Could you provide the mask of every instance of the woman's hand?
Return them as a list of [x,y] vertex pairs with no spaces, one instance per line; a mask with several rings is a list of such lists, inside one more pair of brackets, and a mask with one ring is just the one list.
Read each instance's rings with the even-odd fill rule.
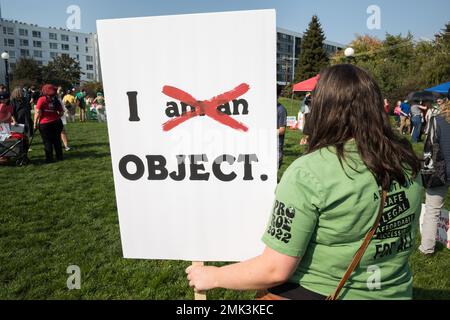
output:
[[219,268],[215,267],[207,266],[191,266],[186,269],[187,277],[189,281],[189,286],[193,288],[197,292],[205,291],[217,288],[217,283],[216,273]]

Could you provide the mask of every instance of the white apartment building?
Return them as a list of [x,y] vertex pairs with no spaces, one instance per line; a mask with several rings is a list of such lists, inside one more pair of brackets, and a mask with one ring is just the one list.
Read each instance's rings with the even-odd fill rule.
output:
[[[55,57],[59,55],[67,55],[79,61],[82,73],[80,82],[102,81],[97,35],[92,33],[88,34],[76,32],[60,28],[51,27],[47,28],[32,24],[0,18],[0,52],[8,52],[10,56],[9,65],[12,74],[17,62],[21,57],[34,58],[40,65],[45,65]],[[300,53],[303,34],[277,27],[277,81],[279,85],[285,85],[293,81],[297,59]],[[324,45],[326,52],[330,55],[344,48],[344,45],[326,40]],[[4,62],[0,60],[0,83],[5,82],[5,69]]]
[[[13,73],[16,63],[21,57],[32,58],[37,61],[39,65],[47,65],[54,57],[62,55],[67,55],[75,59],[80,63],[82,75],[81,76],[81,82],[97,81],[101,81],[101,75],[98,50],[97,34],[88,34],[71,31],[62,28],[46,27],[0,18],[0,52],[8,52],[10,57],[9,61],[10,73]],[[5,66],[3,61],[0,61],[0,83],[5,82]]]

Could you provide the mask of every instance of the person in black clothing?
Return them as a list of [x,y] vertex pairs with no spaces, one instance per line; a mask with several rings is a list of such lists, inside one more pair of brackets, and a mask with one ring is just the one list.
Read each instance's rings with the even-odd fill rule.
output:
[[15,119],[18,124],[22,124],[26,127],[24,133],[30,138],[33,134],[33,124],[31,114],[31,106],[28,100],[24,95],[22,90],[20,87],[16,87],[13,91],[11,97],[11,104],[13,108],[14,112],[13,114]]
[[30,89],[30,103],[33,109],[35,107],[38,101],[41,96],[41,94],[39,90],[37,90],[35,86],[32,86]]
[[[283,163],[283,155],[285,138],[287,123],[287,111],[285,107],[280,103],[278,101],[277,106],[277,119],[278,141],[278,168],[280,169]],[[277,99],[279,99],[281,95],[283,88],[278,86],[277,91]]]

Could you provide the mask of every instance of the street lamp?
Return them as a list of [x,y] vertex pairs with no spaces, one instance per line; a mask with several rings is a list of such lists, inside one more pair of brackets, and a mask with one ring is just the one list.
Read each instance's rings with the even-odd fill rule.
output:
[[355,50],[353,48],[349,47],[344,51],[344,54],[350,63],[353,61],[355,53]]
[[5,77],[6,83],[5,83],[7,88],[7,92],[10,92],[10,87],[9,70],[9,65],[8,61],[10,57],[9,53],[8,52],[4,52],[1,54],[1,58],[5,61],[5,70],[6,72]]

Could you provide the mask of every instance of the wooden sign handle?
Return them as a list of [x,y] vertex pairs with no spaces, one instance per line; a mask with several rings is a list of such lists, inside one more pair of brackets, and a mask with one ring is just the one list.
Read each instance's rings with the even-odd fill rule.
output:
[[[196,302],[197,301],[205,301],[207,300],[206,293],[202,292],[194,292]],[[204,262],[194,262],[193,261],[192,266],[196,267],[200,266],[204,266]]]

